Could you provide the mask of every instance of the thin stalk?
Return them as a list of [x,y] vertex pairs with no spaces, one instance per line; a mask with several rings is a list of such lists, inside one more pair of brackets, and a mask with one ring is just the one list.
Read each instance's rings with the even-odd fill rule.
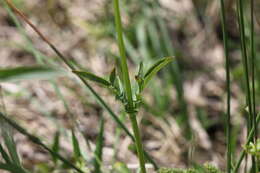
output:
[[132,92],[130,79],[128,70],[127,61],[124,43],[123,38],[123,32],[121,18],[120,9],[118,0],[114,0],[114,11],[116,27],[118,40],[118,44],[121,58],[121,68],[123,76],[124,85],[125,91],[127,98],[127,105],[126,110],[129,114],[133,130],[134,131],[135,141],[137,152],[142,173],[146,173],[145,165],[144,152],[142,144],[139,130],[135,112],[134,104],[132,96]]
[[[64,55],[47,39],[32,23],[28,20],[26,16],[13,5],[10,0],[5,0],[5,1],[12,10],[19,16],[29,25],[32,27],[32,28],[46,44],[48,44],[53,51],[58,55],[58,59],[59,58],[68,66],[71,71],[76,70],[74,66],[70,64],[70,63]],[[80,80],[92,94],[97,101],[109,114],[118,125],[120,127],[124,130],[127,135],[131,138],[133,142],[135,142],[135,138],[127,128],[121,121],[118,117],[112,110],[108,105],[99,95],[88,83],[85,79],[78,75],[76,75]],[[156,170],[159,168],[155,162],[152,158],[148,153],[144,151],[145,156],[148,161],[152,164]]]
[[[257,138],[257,134],[256,117],[256,112],[255,95],[255,64],[254,66],[255,60],[255,48],[254,31],[254,0],[250,0],[250,18],[251,22],[250,29],[250,36],[251,56],[251,60],[252,78],[252,114],[252,123],[254,131],[254,137],[253,141],[255,142],[256,145]],[[253,172],[256,173],[258,172],[257,159],[256,157],[252,157],[253,167]]]
[[[245,28],[244,17],[244,13],[243,9],[244,7],[243,0],[238,0],[239,22],[241,37],[241,45],[244,68],[245,73],[246,85],[246,98],[249,110],[249,125],[248,129],[254,129],[253,124],[254,119],[253,114],[252,108],[253,108],[251,95],[250,86],[250,75],[249,75],[247,51],[246,45]],[[252,165],[254,173],[256,173],[256,161],[254,156],[252,156]],[[253,138],[252,141],[254,140]]]
[[257,132],[256,127],[257,129],[256,122],[256,105],[255,100],[256,102],[255,93],[255,41],[254,36],[255,38],[254,21],[254,0],[250,0],[250,16],[251,24],[250,28],[251,30],[250,34],[251,50],[251,60],[252,78],[252,103],[253,109],[252,107],[253,115],[253,126],[255,130],[255,140],[257,140]]
[[46,145],[37,137],[27,132],[24,128],[17,124],[17,123],[6,116],[1,112],[0,113],[0,118],[2,119],[15,129],[24,135],[34,143],[42,147],[46,150],[51,154],[58,158],[60,160],[66,165],[80,173],[84,173],[85,172],[73,164],[69,161],[59,154],[53,151]]
[[[244,158],[246,154],[246,152],[247,151],[243,150],[239,157],[239,158],[232,172],[233,173],[237,173],[240,166],[242,162],[242,161]],[[255,131],[254,129],[251,129],[247,138],[245,146],[246,145],[247,145],[251,142],[254,137]],[[256,118],[256,124],[257,126],[260,121],[260,114],[259,112]]]
[[230,173],[231,173],[232,165],[232,161],[231,140],[231,113],[230,109],[231,103],[231,94],[230,83],[231,85],[230,76],[230,61],[228,51],[228,40],[226,24],[226,17],[224,0],[221,0],[221,8],[222,26],[223,35],[224,47],[224,51],[226,59],[226,80],[227,98],[227,111],[226,116],[227,114],[226,123],[226,132],[227,150],[227,172]]

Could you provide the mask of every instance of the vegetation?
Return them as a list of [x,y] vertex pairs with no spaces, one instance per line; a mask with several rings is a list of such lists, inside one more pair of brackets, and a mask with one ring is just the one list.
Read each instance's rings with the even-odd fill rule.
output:
[[[233,2],[217,0],[222,28],[220,42],[223,46],[223,51],[225,58],[225,108],[221,108],[220,113],[224,114],[218,125],[225,128],[225,138],[224,152],[226,153],[225,166],[216,167],[208,163],[201,165],[193,156],[197,143],[197,136],[204,136],[203,140],[209,136],[212,123],[211,118],[203,115],[208,113],[205,107],[195,106],[184,96],[191,94],[185,88],[185,80],[193,76],[193,70],[189,73],[185,73],[187,63],[179,57],[187,55],[182,48],[178,50],[174,47],[170,28],[167,24],[167,17],[163,16],[163,12],[167,10],[160,1],[139,0],[122,1],[116,0],[104,2],[105,6],[104,15],[97,17],[96,21],[91,24],[84,22],[79,22],[81,27],[94,27],[95,33],[91,33],[96,38],[101,38],[116,46],[116,51],[112,51],[112,45],[103,54],[112,58],[113,66],[108,76],[93,73],[76,60],[66,56],[68,53],[59,49],[57,45],[52,42],[22,11],[22,1],[3,0],[1,3],[3,8],[8,14],[12,23],[17,29],[26,44],[16,47],[21,47],[35,58],[36,65],[25,65],[17,67],[6,67],[0,69],[0,83],[15,83],[15,85],[27,80],[44,80],[51,84],[58,98],[63,104],[69,124],[66,128],[59,125],[58,121],[49,116],[58,127],[52,141],[46,141],[25,127],[18,119],[14,119],[6,109],[9,105],[4,103],[5,97],[5,91],[1,88],[1,100],[0,119],[2,142],[0,142],[0,169],[13,173],[46,172],[77,172],[82,173],[93,172],[98,173],[105,172],[127,173],[132,172],[128,163],[124,163],[117,159],[116,148],[122,136],[121,131],[130,138],[134,145],[128,149],[138,157],[139,164],[133,171],[142,173],[151,172],[149,165],[153,165],[153,171],[160,173],[219,173],[223,170],[228,173],[248,172],[256,173],[260,171],[259,136],[258,136],[260,116],[258,105],[260,98],[260,77],[256,74],[260,73],[259,48],[260,42],[256,33],[257,9],[254,0],[247,1],[237,0]],[[101,111],[97,113],[99,117],[98,130],[95,140],[89,139],[82,128],[78,118],[59,87],[60,83],[56,78],[76,78],[87,89],[94,99],[116,124],[114,149],[115,157],[109,166],[105,163],[108,159],[104,158],[105,148],[106,127],[107,121]],[[158,128],[153,121],[163,125],[167,129],[164,134],[171,137],[177,134],[176,130],[181,129],[179,140],[185,151],[181,158],[189,169],[180,169],[181,165],[176,165],[177,168],[163,168],[159,163],[168,158],[167,148],[162,158],[156,158],[152,151],[146,149],[144,139],[147,135],[142,131],[143,126],[150,126],[150,130]],[[14,132],[21,134],[31,142],[45,150],[50,156],[48,162],[27,166],[23,164],[19,155],[14,136]],[[242,143],[239,128],[241,124],[236,123],[239,115],[232,113],[235,83],[241,88],[241,100],[240,111],[245,121],[246,137]],[[20,22],[25,22],[55,54],[57,59],[52,59],[38,50]],[[210,23],[207,18],[206,11],[203,7],[210,3],[206,1],[191,2],[195,5],[202,23]],[[231,13],[227,11],[234,8],[237,16],[231,19],[238,24],[238,40],[233,40],[229,23]],[[66,135],[69,139],[72,153],[65,155],[67,151],[62,148],[62,137],[63,131],[67,131]],[[241,50],[241,61],[234,67],[233,49]],[[91,104],[88,99],[79,96],[76,100],[82,100],[87,108],[94,109],[96,104]],[[102,95],[103,90],[114,97],[117,102],[112,106],[109,102],[109,97]],[[52,8],[56,2],[49,0],[47,5],[52,15],[56,15]],[[176,92],[176,103],[172,103],[172,91]],[[136,75],[132,77],[133,66],[138,66]],[[170,146],[176,143],[175,138],[170,138]],[[179,33],[181,39],[191,33]],[[131,131],[127,124],[126,114],[131,124]],[[61,67],[59,60],[65,64],[66,68]],[[141,118],[149,114],[152,118]],[[194,120],[194,112],[199,115]],[[214,146],[222,146],[220,141]],[[186,21],[179,21],[181,26]],[[74,92],[78,94],[78,90],[73,88]],[[148,97],[152,98],[153,102],[148,99]],[[171,125],[176,119],[176,124]],[[95,146],[91,146],[94,140]],[[47,116],[48,112],[43,111]],[[120,107],[120,112],[116,107]],[[240,79],[243,74],[243,80]]]

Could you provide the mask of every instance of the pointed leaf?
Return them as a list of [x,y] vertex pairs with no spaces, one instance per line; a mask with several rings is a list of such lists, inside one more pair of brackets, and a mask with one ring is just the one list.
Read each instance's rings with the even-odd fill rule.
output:
[[81,156],[81,153],[79,143],[77,138],[73,130],[72,131],[72,140],[73,146],[74,156],[77,161]]
[[[58,153],[59,153],[60,145],[60,132],[58,131],[55,133],[54,140],[52,147],[53,152]],[[57,162],[57,157],[54,155],[52,155],[53,160],[56,165]]]
[[15,163],[17,165],[21,165],[21,164],[18,154],[14,140],[9,131],[3,131],[3,137],[5,144],[5,145],[7,148],[13,163]]
[[165,58],[164,58],[156,62],[153,66],[149,68],[147,72],[145,73],[144,80],[144,87],[142,88],[146,88],[145,87],[150,80],[151,80],[153,76],[155,76],[158,71],[159,71],[169,63],[173,61],[173,57],[167,57]]
[[6,68],[0,68],[0,82],[12,82],[24,80],[33,79],[38,79],[36,80],[43,79],[48,79],[52,78],[66,74],[64,71],[48,67],[38,66],[33,66],[29,67],[23,66],[24,67]]
[[5,161],[7,163],[11,163],[11,159],[9,158],[8,154],[4,149],[2,145],[0,143],[0,152],[2,156],[2,157]]
[[74,73],[88,79],[89,80],[90,80],[97,83],[107,86],[107,87],[111,85],[110,82],[103,78],[95,75],[89,72],[79,71],[73,71],[73,73]]
[[118,162],[114,164],[114,169],[115,173],[131,173],[131,172],[128,168],[126,164],[121,162]]
[[94,172],[99,173],[101,172],[100,168],[102,160],[102,154],[104,141],[103,136],[104,138],[104,120],[102,117],[100,124],[99,134],[96,142],[95,156],[94,165]]
[[8,171],[12,173],[29,173],[21,167],[17,165],[9,163],[5,164],[4,163],[0,163],[0,169]]

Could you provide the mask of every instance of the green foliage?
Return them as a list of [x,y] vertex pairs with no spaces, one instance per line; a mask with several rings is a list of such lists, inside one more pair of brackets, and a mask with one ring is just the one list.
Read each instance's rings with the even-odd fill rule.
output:
[[30,79],[38,79],[36,80],[43,79],[48,79],[53,78],[67,74],[64,71],[48,67],[44,66],[30,66],[32,67],[27,67],[3,68],[0,69],[0,82],[9,82],[20,81]]
[[256,142],[256,143],[251,142],[247,145],[244,147],[246,151],[246,152],[259,158],[260,158],[260,140],[259,138]]
[[109,81],[105,80],[105,79],[98,76],[92,73],[84,71],[85,72],[81,71],[73,71],[73,73],[75,73],[89,80],[105,86],[108,87],[111,85]]

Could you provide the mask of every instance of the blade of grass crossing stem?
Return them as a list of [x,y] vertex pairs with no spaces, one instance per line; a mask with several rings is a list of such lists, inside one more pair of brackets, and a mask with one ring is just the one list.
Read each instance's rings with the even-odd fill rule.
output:
[[[31,22],[27,19],[25,15],[16,8],[9,0],[5,0],[10,8],[16,12],[16,14],[20,16],[27,24],[31,26],[31,27],[39,36],[44,42],[50,46],[50,47],[58,56],[70,69],[71,71],[76,70],[74,66],[70,64],[62,53],[45,37]],[[98,94],[88,83],[85,79],[78,75],[78,77],[88,90],[92,93],[94,97],[97,101],[109,114],[114,120],[126,133],[134,142],[135,140],[135,138],[134,137],[127,128],[120,120],[118,117],[106,103]],[[152,163],[156,170],[158,169],[158,167],[151,157],[146,151],[145,154],[145,155],[148,161]]]
[[[232,173],[237,173],[240,166],[242,162],[242,161],[244,158],[246,154],[246,152],[244,149],[241,153],[237,162],[235,165],[233,170]],[[246,141],[246,144],[244,145],[247,145],[251,142],[254,137],[255,131],[254,133],[254,129],[251,129]],[[260,121],[260,113],[258,113],[256,120],[256,125],[258,125]]]
[[124,43],[123,38],[123,31],[122,27],[120,9],[119,4],[119,0],[114,0],[114,11],[116,27],[117,33],[119,50],[121,58],[120,60],[121,64],[121,67],[123,75],[125,91],[127,98],[127,111],[130,117],[131,122],[134,133],[136,147],[139,159],[141,170],[142,173],[146,173],[145,165],[144,152],[140,136],[140,134],[136,118],[136,114],[135,113],[133,100],[132,95],[132,90],[130,81],[129,76],[127,61]]
[[220,0],[221,6],[222,27],[224,45],[224,49],[226,62],[226,84],[227,96],[227,100],[226,125],[226,133],[227,151],[227,172],[230,173],[231,173],[232,165],[232,157],[231,144],[232,146],[231,137],[231,114],[230,110],[231,96],[230,86],[231,82],[230,79],[230,63],[228,51],[228,40],[226,24],[226,16],[224,0]]
[[104,142],[104,119],[102,118],[100,123],[99,132],[96,143],[95,155],[94,164],[94,172],[97,173],[101,173],[101,169],[102,157]]
[[84,173],[81,169],[74,165],[69,161],[62,156],[60,154],[56,153],[46,145],[37,137],[27,132],[24,128],[19,125],[14,121],[8,117],[6,116],[1,112],[0,113],[0,118],[1,118],[6,122],[12,127],[25,136],[32,142],[40,146],[46,150],[52,155],[53,155],[63,162],[66,165],[71,168],[80,173]]

